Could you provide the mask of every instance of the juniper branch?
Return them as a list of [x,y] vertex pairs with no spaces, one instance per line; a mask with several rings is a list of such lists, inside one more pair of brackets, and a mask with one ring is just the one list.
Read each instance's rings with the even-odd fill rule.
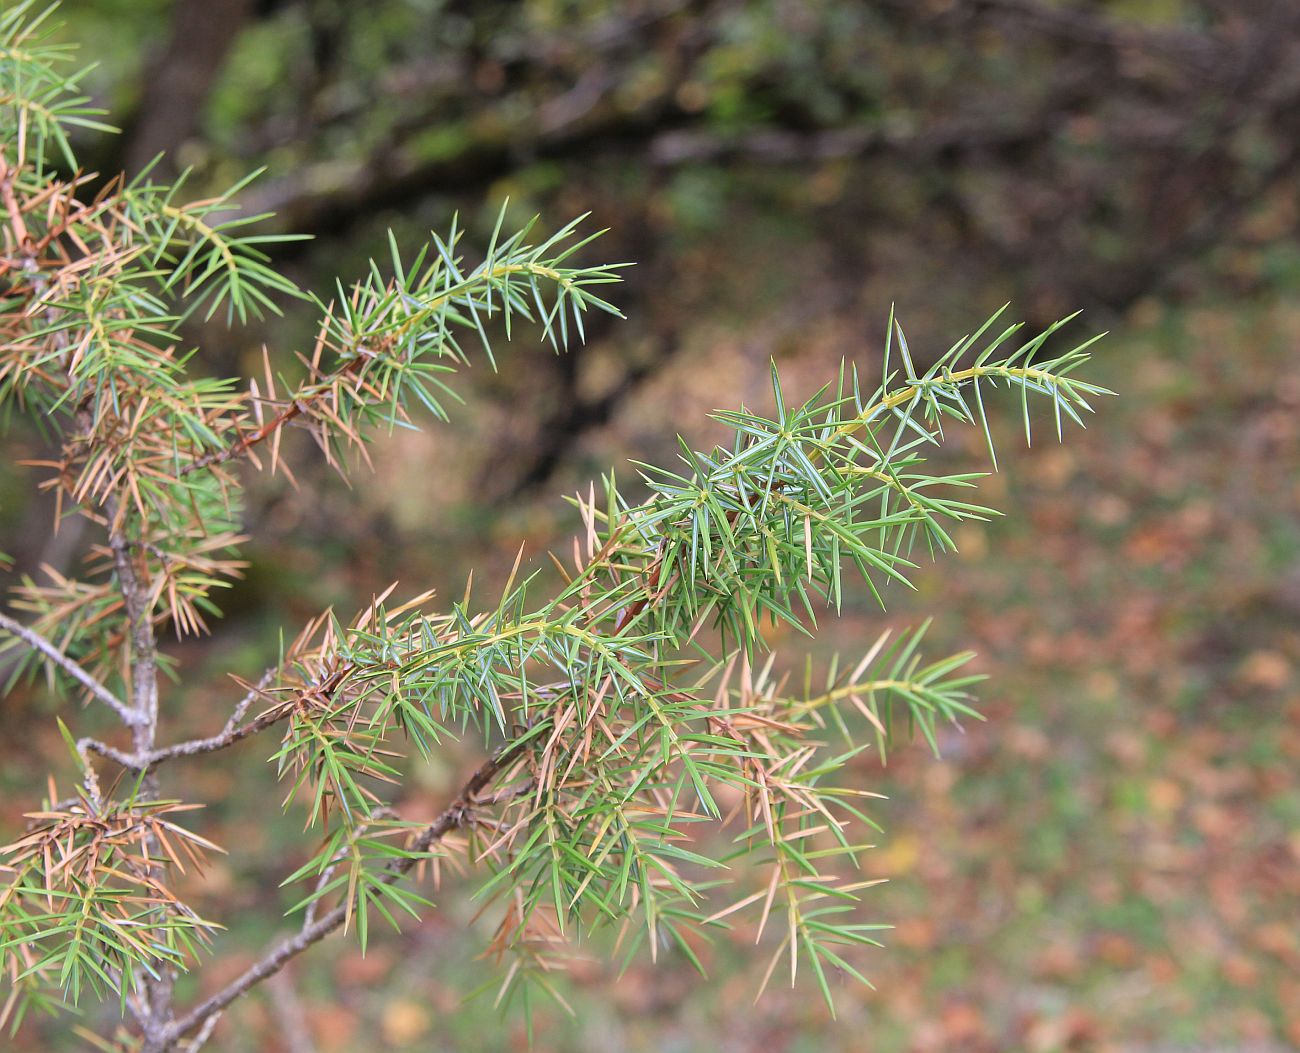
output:
[[[280,943],[223,988],[171,1023],[165,1031],[166,1041],[173,1043],[223,1010],[252,988],[276,973],[290,961],[344,925],[350,915],[350,905],[346,903],[337,906]],[[389,885],[400,880],[426,858],[430,849],[448,834],[472,822],[478,797],[517,756],[517,746],[507,746],[483,763],[463,785],[450,804],[412,840],[409,855],[391,862],[382,880]]]
[[[133,1008],[144,1053],[171,1051],[186,1036],[208,1037],[220,1012],[322,938],[353,923],[364,947],[369,916],[427,905],[404,879],[425,861],[462,849],[486,876],[478,892],[506,906],[492,952],[524,955],[597,924],[645,922],[624,945],[673,939],[690,955],[680,929],[703,931],[744,907],[760,910],[760,934],[774,905],[789,924],[776,955],[809,962],[829,1002],[824,965],[858,975],[836,948],[870,943],[869,926],[841,918],[865,885],[848,875],[870,820],[853,802],[867,793],[835,778],[864,745],[840,713],[854,707],[890,742],[895,708],[933,744],[935,721],[971,716],[963,654],[921,664],[918,630],[887,649],[882,637],[845,677],[833,661],[824,688],[789,691],[766,651],[765,621],[805,630],[844,597],[844,572],[854,567],[877,597],[891,581],[907,585],[918,539],[934,554],[955,547],[945,525],[995,514],[952,495],[976,477],[929,471],[922,457],[950,419],[988,428],[981,391],[1001,386],[1018,390],[1028,431],[1030,393],[1049,399],[1058,431],[1103,390],[1072,378],[1084,349],[1040,359],[1046,333],[995,359],[1012,326],[967,362],[982,329],[918,372],[899,327],[892,327],[880,386],[867,391],[851,369],[801,405],[789,405],[774,368],[772,419],[742,409],[715,414],[734,431],[729,446],[683,451],[673,468],[638,464],[646,494],[631,500],[610,474],[576,503],[584,531],[557,587],[538,600],[537,573],[511,578],[493,602],[427,613],[428,594],[391,610],[381,596],[348,627],[323,614],[243,698],[217,733],[159,747],[158,626],[202,631],[212,591],[239,572],[238,478],[223,467],[268,447],[273,471],[287,425],[308,427],[335,468],[381,424],[406,426],[418,406],[443,419],[444,374],[467,359],[457,336],[475,332],[492,362],[487,319],[533,319],[557,351],[582,334],[587,309],[618,312],[590,289],[618,279],[613,267],[569,267],[575,225],[529,246],[530,226],[503,238],[504,212],[477,267],[462,265],[456,227],[407,262],[400,252],[327,303],[301,379],[285,381],[265,358],[265,385],[189,376],[176,332],[198,307],[227,304],[233,322],[297,292],[259,250],[267,238],[241,229],[257,217],[224,219],[234,193],[183,204],[178,185],[114,184],[90,204],[34,150],[71,150],[64,130],[91,120],[35,31],[34,0],[23,0],[0,18],[0,75],[14,82],[1,85],[0,203],[8,214],[1,267],[8,309],[0,309],[0,397],[43,419],[64,442],[44,486],[108,532],[81,579],[19,586],[17,602],[77,640],[80,662],[35,650],[85,686],[126,669],[132,750],[70,736],[84,771],[84,791],[37,814],[36,829],[1,851],[19,864],[0,896],[0,965],[16,983],[118,994]],[[164,816],[191,806],[157,801],[159,766],[175,758],[212,754],[274,727],[284,732],[274,759],[291,801],[304,797],[324,842],[286,883],[307,882],[303,924],[245,972],[178,1018],[172,1010],[171,977],[197,954],[210,927],[163,885],[178,840],[189,854],[212,845]],[[425,754],[472,729],[494,752],[430,825],[391,821],[381,787],[402,777],[398,739]],[[739,857],[765,869],[766,888],[716,912],[698,873]],[[91,753],[138,775],[125,802],[101,798]],[[694,850],[686,823],[734,823],[735,851]],[[821,742],[831,724],[848,740],[838,755]],[[742,799],[734,816],[719,805],[720,787]],[[76,867],[50,865],[53,845],[67,850]],[[888,362],[896,336],[902,366]],[[508,970],[507,988],[529,969]]]

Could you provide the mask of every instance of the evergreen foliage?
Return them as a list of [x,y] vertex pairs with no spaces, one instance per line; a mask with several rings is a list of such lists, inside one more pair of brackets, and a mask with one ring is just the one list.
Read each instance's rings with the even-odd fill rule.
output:
[[[86,517],[99,537],[79,574],[18,583],[0,625],[20,676],[41,674],[66,699],[111,707],[124,727],[123,746],[65,732],[76,771],[75,789],[51,793],[0,856],[0,970],[9,988],[2,1013],[15,1028],[27,1012],[89,997],[119,1000],[139,1050],[197,1049],[228,1005],[321,938],[343,927],[365,946],[377,921],[398,927],[429,910],[427,877],[454,861],[500,919],[491,948],[503,962],[503,1000],[547,988],[570,943],[602,927],[619,931],[619,953],[674,947],[693,959],[693,943],[751,913],[776,968],[807,972],[829,1001],[828,971],[861,976],[855,952],[880,926],[862,922],[856,862],[871,828],[867,790],[847,784],[846,765],[859,751],[917,733],[937,749],[937,724],[974,716],[967,654],[922,658],[922,627],[797,680],[779,673],[763,632],[776,623],[810,634],[858,578],[874,594],[907,581],[919,557],[953,550],[952,524],[994,514],[966,498],[978,475],[934,473],[925,456],[953,423],[987,428],[985,397],[1002,388],[1017,395],[1028,432],[1032,402],[1045,404],[1057,434],[1104,391],[1076,377],[1087,347],[1049,355],[1046,332],[1027,340],[994,318],[921,370],[893,319],[879,383],[848,368],[808,401],[792,401],[773,368],[774,413],[718,412],[733,439],[709,451],[683,446],[675,466],[639,465],[632,488],[610,474],[573,502],[580,526],[571,553],[517,564],[500,594],[466,593],[440,612],[428,593],[397,604],[386,593],[346,620],[327,611],[303,629],[209,738],[166,742],[165,636],[208,632],[218,592],[240,573],[240,474],[248,465],[292,474],[280,446],[288,425],[308,430],[337,471],[351,471],[374,436],[425,417],[447,420],[456,367],[478,353],[495,365],[493,333],[531,325],[558,351],[581,336],[588,311],[618,312],[601,294],[618,267],[577,265],[578,220],[549,235],[497,226],[480,258],[469,256],[456,226],[409,257],[398,251],[325,299],[301,292],[273,266],[256,221],[235,211],[239,190],[200,201],[144,172],[87,197],[72,134],[105,129],[49,35],[49,12],[25,2],[0,15],[0,403],[51,434],[60,453],[33,467],[65,517]],[[296,928],[242,975],[187,1009],[173,999],[173,980],[220,950],[219,919],[203,919],[174,892],[175,877],[221,849],[195,831],[194,805],[165,796],[185,783],[180,769],[254,736],[268,736],[286,807],[303,810],[317,848],[285,881]],[[233,326],[285,308],[319,315],[315,344],[298,357],[267,351],[263,376],[246,382],[196,376],[178,331],[187,316],[223,313]],[[471,736],[487,758],[432,824],[404,821],[390,805],[409,750],[425,756]]]

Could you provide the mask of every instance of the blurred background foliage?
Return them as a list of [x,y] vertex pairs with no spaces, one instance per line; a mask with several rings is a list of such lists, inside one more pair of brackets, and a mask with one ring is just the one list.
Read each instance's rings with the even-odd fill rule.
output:
[[[1009,518],[958,534],[962,553],[924,573],[918,596],[893,595],[888,618],[905,625],[945,598],[932,649],[978,649],[990,721],[946,741],[942,763],[917,751],[862,763],[862,782],[886,793],[871,919],[897,925],[872,970],[876,993],[844,986],[838,1023],[805,991],[774,991],[751,1007],[763,960],[740,945],[702,949],[712,980],[699,984],[683,959],[614,976],[597,954],[566,988],[577,1014],[545,1013],[535,1038],[538,1050],[1280,1050],[1300,1048],[1300,386],[1295,366],[1300,336],[1300,7],[1291,0],[646,0],[620,3],[553,0],[67,0],[67,33],[98,66],[85,83],[123,133],[86,141],[80,155],[97,172],[188,169],[196,195],[265,165],[245,203],[316,239],[282,246],[279,262],[316,290],[358,274],[392,230],[412,247],[456,213],[485,242],[500,204],[556,222],[584,210],[610,232],[591,256],[638,262],[615,297],[630,320],[598,324],[585,346],[561,358],[517,335],[499,374],[475,368],[453,427],[394,436],[349,491],[300,445],[300,490],[262,479],[251,494],[252,566],[213,639],[173,647],[185,666],[213,687],[193,692],[187,730],[206,731],[232,691],[222,674],[258,671],[277,631],[337,602],[345,610],[394,579],[458,596],[469,568],[504,578],[521,540],[533,551],[565,543],[574,519],[557,496],[628,456],[667,461],[677,432],[708,442],[707,410],[744,401],[763,408],[771,358],[794,391],[814,389],[843,356],[871,369],[894,301],[915,347],[935,354],[1007,299],[1034,325],[1081,307],[1090,329],[1110,328],[1094,379],[1123,393],[1076,442],[1018,453],[985,487]],[[283,1020],[306,1014],[319,1051],[516,1049],[518,1028],[462,994],[487,975],[471,904],[448,892],[431,922],[360,956],[340,940],[222,1026],[218,1049],[300,1052]],[[269,813],[263,828],[219,829],[272,791],[255,749],[203,772],[216,840],[241,848],[195,895],[234,920],[230,943],[253,952],[282,909],[273,845],[298,836],[295,820]],[[20,575],[77,561],[84,538],[56,534],[16,461],[42,455],[41,436],[12,431],[0,480],[0,529]],[[6,826],[61,744],[39,691],[5,704],[0,764]],[[263,342],[283,361],[310,340],[311,311],[289,308],[284,318],[234,331],[214,322],[192,333],[212,369],[255,371]],[[817,645],[859,650],[885,619],[863,596]],[[405,813],[436,812],[462,762],[424,772]],[[982,464],[982,437],[971,433],[942,455],[966,467]],[[30,1027],[17,1048],[54,1049],[55,1036]]]

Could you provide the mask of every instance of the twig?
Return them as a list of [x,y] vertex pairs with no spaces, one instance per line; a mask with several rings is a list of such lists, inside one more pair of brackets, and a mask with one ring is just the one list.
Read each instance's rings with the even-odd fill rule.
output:
[[237,727],[227,726],[221,733],[204,738],[189,740],[169,746],[149,751],[132,759],[137,762],[134,767],[152,767],[175,758],[200,755],[224,749],[277,723],[292,712],[293,706],[291,701],[286,701],[267,710],[248,723]]
[[111,707],[125,724],[134,727],[142,721],[142,716],[130,708],[54,644],[38,633],[0,612],[0,627],[52,661],[86,688],[93,696]]
[[132,699],[137,718],[134,722],[136,751],[142,753],[153,748],[158,715],[158,698],[156,674],[156,645],[147,594],[139,581],[131,555],[131,544],[122,531],[119,503],[114,496],[104,501],[109,528],[109,542],[119,589],[123,597],[129,627]]
[[[179,474],[182,478],[198,470],[220,465],[245,454],[253,447],[265,441],[278,431],[303,414],[309,404],[322,398],[328,387],[322,385],[321,389],[303,397],[293,397],[283,409],[256,429],[243,434],[226,446],[195,458],[180,469]],[[327,375],[327,379],[334,380],[358,373],[369,360],[371,356],[359,353],[354,357],[346,361],[333,372]]]
[[143,771],[151,769],[171,759],[205,754],[223,749],[271,726],[288,715],[292,707],[287,705],[269,710],[252,722],[231,732],[200,739],[190,740],[166,747],[141,753],[127,753],[94,739],[81,739],[78,744],[132,771]]
[[[131,543],[124,531],[122,508],[117,497],[111,494],[104,502],[111,552],[119,590],[123,598],[129,632],[132,700],[137,720],[132,727],[136,756],[144,756],[153,751],[156,739],[159,711],[156,640],[148,591],[140,583],[132,557]],[[144,1011],[142,1053],[163,1053],[172,1047],[172,1040],[167,1037],[173,1016],[172,1003],[175,972],[165,964],[157,973],[143,980],[142,1002]],[[157,775],[146,766],[139,790],[141,800],[156,800],[158,796]],[[151,836],[143,843],[149,858],[162,858],[156,836]]]
[[98,740],[91,738],[83,738],[77,741],[78,751],[84,755],[87,750],[112,761],[129,770],[138,771],[143,767],[137,755],[126,753]]
[[267,670],[259,680],[246,694],[236,706],[218,737],[232,734],[251,706],[263,693],[280,671],[280,667],[276,666]]
[[[93,739],[83,739],[78,744],[132,771],[146,771],[172,759],[206,754],[224,749],[268,728],[282,720],[293,711],[295,699],[288,699],[268,709],[246,724],[238,724],[253,702],[262,695],[264,689],[280,670],[276,667],[267,671],[238,704],[221,732],[211,736],[183,741],[172,745],[142,752],[127,753]],[[317,691],[337,687],[333,676],[323,687],[318,684],[303,691]]]
[[[164,1034],[164,1041],[171,1044],[188,1032],[205,1024],[212,1015],[220,1012],[254,986],[274,975],[288,962],[343,925],[349,915],[349,903],[340,904],[293,936],[286,938],[260,960],[215,994],[169,1025]],[[393,884],[412,870],[432,846],[449,833],[469,823],[480,793],[514,760],[521,748],[520,742],[504,748],[482,765],[461,789],[451,804],[413,840],[409,850],[410,854],[390,863],[382,880],[386,884]]]

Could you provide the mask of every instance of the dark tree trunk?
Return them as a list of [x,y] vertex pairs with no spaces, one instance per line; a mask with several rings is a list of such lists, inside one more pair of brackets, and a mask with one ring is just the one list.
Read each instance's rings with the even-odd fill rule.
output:
[[207,98],[242,27],[253,12],[255,0],[178,0],[173,10],[170,33],[147,67],[141,102],[128,127],[122,166],[128,174],[136,173],[160,153],[164,153],[159,172],[164,178],[173,176],[178,168],[174,154],[177,148],[197,132]]

